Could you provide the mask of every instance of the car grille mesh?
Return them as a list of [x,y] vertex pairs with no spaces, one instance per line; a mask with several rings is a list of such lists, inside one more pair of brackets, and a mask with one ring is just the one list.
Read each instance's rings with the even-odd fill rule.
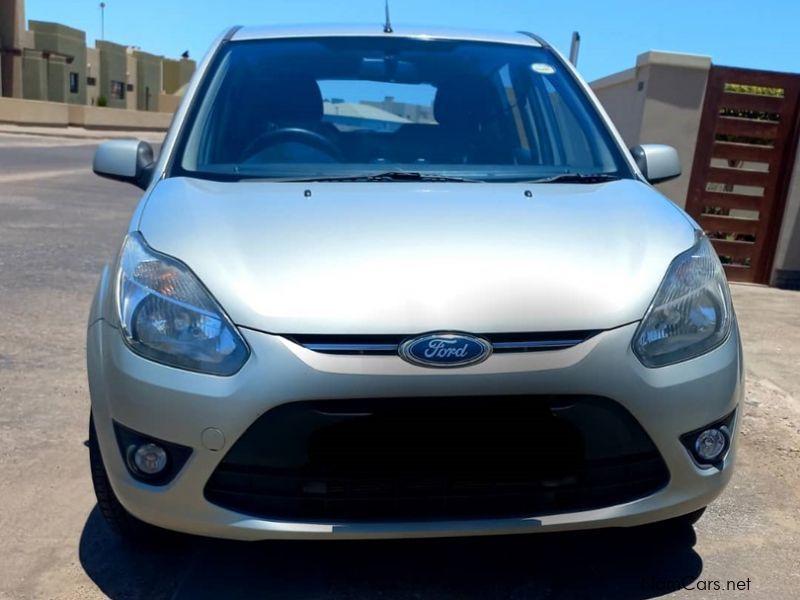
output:
[[665,486],[669,478],[666,466],[647,435],[629,414],[610,400],[592,397],[548,397],[543,396],[387,399],[347,401],[336,400],[292,403],[272,409],[255,422],[223,459],[204,488],[208,501],[236,512],[279,520],[302,520],[315,522],[530,517],[611,506],[646,496]]

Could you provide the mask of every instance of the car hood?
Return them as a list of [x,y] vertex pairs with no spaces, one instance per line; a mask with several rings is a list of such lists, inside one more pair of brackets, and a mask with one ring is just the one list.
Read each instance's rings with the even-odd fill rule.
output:
[[694,229],[683,213],[651,187],[629,179],[600,184],[338,183],[214,182],[172,177],[156,185],[141,213],[139,229],[152,248],[181,259],[196,273],[237,325],[274,333],[367,334],[408,334],[436,330],[457,330],[477,333],[565,331],[611,328],[642,319],[671,260],[694,243]]

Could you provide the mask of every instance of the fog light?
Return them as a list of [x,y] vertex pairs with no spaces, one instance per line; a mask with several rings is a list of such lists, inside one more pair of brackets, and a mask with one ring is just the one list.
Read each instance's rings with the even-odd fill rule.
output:
[[131,448],[133,466],[141,473],[145,475],[156,475],[162,472],[167,465],[168,459],[166,451],[160,446],[154,443],[147,443]]
[[694,444],[695,452],[698,458],[705,462],[714,462],[720,457],[725,450],[727,445],[727,437],[720,429],[714,428],[703,430],[697,437]]
[[151,437],[128,428],[114,421],[114,428],[120,453],[130,474],[134,479],[153,486],[160,486],[165,485],[172,481],[186,463],[192,452],[192,448],[164,440]]

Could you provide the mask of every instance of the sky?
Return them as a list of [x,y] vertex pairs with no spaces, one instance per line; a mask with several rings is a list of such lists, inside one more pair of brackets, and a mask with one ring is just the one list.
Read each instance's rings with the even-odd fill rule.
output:
[[[634,66],[638,54],[651,50],[683,52],[710,56],[715,64],[783,71],[800,72],[800,38],[797,29],[800,18],[800,0],[547,0],[390,0],[393,25],[430,25],[504,31],[528,30],[539,34],[567,55],[572,32],[578,30],[582,37],[578,68],[588,82]],[[176,58],[187,49],[193,58],[200,58],[221,31],[231,25],[367,23],[379,27],[383,21],[383,0],[105,0],[105,39],[125,45],[138,46],[148,52]],[[86,31],[89,47],[101,36],[99,0],[26,0],[26,18],[57,22]]]

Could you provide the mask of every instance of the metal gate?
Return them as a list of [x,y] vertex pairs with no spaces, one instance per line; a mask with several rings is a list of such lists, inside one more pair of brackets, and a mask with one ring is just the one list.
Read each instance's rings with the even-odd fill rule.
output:
[[800,75],[725,67],[712,67],[710,71],[685,209],[708,233],[724,265],[729,280],[768,284],[796,149],[800,115],[798,100],[800,96]]

